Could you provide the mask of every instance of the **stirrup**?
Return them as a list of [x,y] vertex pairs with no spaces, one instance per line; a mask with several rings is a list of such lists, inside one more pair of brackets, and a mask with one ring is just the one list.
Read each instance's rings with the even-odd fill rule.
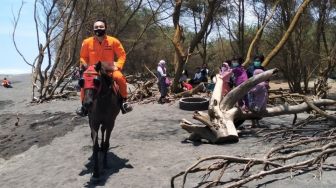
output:
[[124,114],[133,110],[132,106],[127,103],[122,103],[121,108],[122,114]]
[[83,107],[81,107],[76,110],[76,114],[82,117],[84,117],[88,115],[88,113],[86,109],[82,106]]

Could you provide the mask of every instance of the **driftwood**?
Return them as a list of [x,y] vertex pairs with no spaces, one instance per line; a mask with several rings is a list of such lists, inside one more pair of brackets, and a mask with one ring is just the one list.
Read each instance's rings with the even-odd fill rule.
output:
[[[221,171],[216,179],[208,182],[206,187],[221,185],[226,188],[231,188],[240,187],[245,184],[254,180],[262,178],[269,175],[286,172],[297,173],[301,170],[311,171],[312,170],[320,170],[320,175],[324,167],[326,167],[325,162],[326,158],[332,154],[336,152],[336,143],[335,141],[328,144],[318,147],[311,148],[279,157],[267,158],[263,159],[253,158],[248,158],[228,156],[213,156],[201,159],[185,171],[182,172],[172,178],[171,183],[171,187],[175,187],[174,182],[177,177],[183,175],[182,188],[185,184],[187,179],[187,174],[203,171],[211,171],[207,173],[209,174],[217,170],[221,170]],[[233,164],[239,164],[243,165],[242,170],[243,171],[240,176],[238,176],[237,181],[230,180],[226,181],[221,181],[225,171],[228,171],[229,165],[233,166]],[[263,165],[268,167],[273,166],[267,170],[262,170],[255,172],[251,175],[245,176],[246,173],[249,172],[252,167],[255,167],[259,165]],[[282,164],[283,161],[289,160],[295,158],[301,157],[302,156],[306,156],[308,159],[297,162],[292,162],[288,164]],[[198,167],[198,165],[205,161],[214,161],[211,166],[205,167]],[[281,149],[289,148],[289,146],[281,146]],[[318,155],[311,155],[316,153]]]
[[[260,179],[269,175],[281,173],[290,173],[291,177],[298,174],[315,170],[319,171],[318,176],[321,179],[322,171],[331,167],[335,170],[335,166],[327,164],[327,158],[336,153],[336,128],[329,128],[334,125],[333,121],[318,123],[318,121],[324,121],[328,119],[314,118],[309,118],[299,123],[292,128],[286,128],[282,130],[273,129],[272,134],[258,135],[262,137],[271,137],[275,134],[279,136],[281,142],[276,143],[274,147],[264,154],[264,157],[258,158],[248,158],[239,156],[219,155],[211,156],[200,159],[186,170],[179,173],[172,177],[171,182],[171,187],[175,187],[177,182],[177,177],[182,177],[182,187],[184,187],[187,181],[187,176],[196,173],[204,172],[203,181],[197,184],[206,187],[218,186],[230,188],[235,187],[240,187],[251,181]],[[294,131],[300,131],[304,132],[309,131],[314,132],[320,130],[319,134],[314,133],[313,136],[309,136],[305,133],[300,135],[292,140]],[[319,125],[304,129],[304,126],[315,121]],[[290,131],[290,137],[283,137],[284,132]],[[326,127],[320,129],[321,123]],[[271,140],[265,140],[267,143]]]
[[178,93],[175,95],[174,96],[175,98],[188,97],[193,96],[191,95],[197,94],[197,93],[205,90],[205,86],[204,83],[201,83],[195,87],[191,90]]
[[158,81],[158,77],[145,65],[144,66],[149,73],[155,78],[156,78],[157,82]]
[[129,100],[132,101],[141,101],[146,98],[152,97],[153,95],[153,86],[156,82],[157,81],[153,79],[148,81],[144,82],[137,82],[137,86],[135,90],[132,92],[130,94]]
[[[239,139],[237,131],[234,124],[235,121],[244,120],[250,120],[257,119],[261,117],[269,117],[287,114],[295,114],[309,110],[317,110],[319,106],[335,105],[336,101],[327,99],[322,99],[302,102],[302,103],[294,105],[285,104],[267,108],[265,112],[260,113],[244,112],[239,108],[234,106],[238,100],[242,99],[248,92],[252,88],[257,84],[270,78],[277,70],[276,69],[272,69],[251,78],[231,91],[223,98],[221,94],[222,88],[222,78],[221,80],[217,74],[217,80],[212,97],[211,98],[208,114],[197,112],[196,111],[193,118],[203,123],[203,125],[196,125],[184,119],[181,122],[181,127],[190,133],[191,133],[190,140],[195,140],[206,139],[211,143],[238,142]],[[331,119],[336,118],[331,115],[326,114],[319,110],[319,113]]]
[[[221,89],[222,81],[218,78],[210,103],[208,114],[199,112],[195,112],[193,118],[201,122],[202,125],[192,123],[184,119],[181,121],[181,127],[191,133],[189,140],[196,140],[205,139],[212,143],[235,142],[239,140],[238,134],[254,134],[262,138],[262,142],[276,141],[275,147],[270,150],[262,158],[249,158],[238,156],[218,155],[202,158],[186,170],[179,173],[172,177],[171,182],[171,187],[175,187],[177,178],[182,177],[181,184],[183,188],[186,184],[188,175],[203,172],[203,180],[197,184],[198,187],[207,187],[218,186],[231,188],[234,187],[240,187],[254,180],[260,179],[266,176],[281,173],[285,173],[290,174],[290,176],[315,170],[319,172],[320,178],[323,170],[332,168],[336,170],[334,166],[327,164],[327,158],[336,154],[336,135],[335,116],[322,110],[328,107],[336,104],[336,101],[328,99],[319,99],[309,98],[299,94],[277,93],[273,98],[284,98],[284,103],[272,107],[268,107],[265,112],[259,113],[245,112],[236,107],[235,103],[245,95],[253,86],[269,78],[276,70],[272,69],[250,79],[238,87],[234,89],[223,98],[220,93]],[[262,117],[269,117],[287,114],[296,114],[306,111],[312,111],[316,112],[314,116],[309,116],[306,120],[298,122],[291,126],[282,125],[276,128],[261,128],[245,130],[236,130],[233,122],[241,120],[251,120]]]

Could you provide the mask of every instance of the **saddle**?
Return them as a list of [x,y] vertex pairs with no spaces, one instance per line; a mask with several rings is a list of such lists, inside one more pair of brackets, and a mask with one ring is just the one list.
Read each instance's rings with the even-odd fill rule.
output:
[[[99,88],[100,82],[99,73],[96,71],[94,66],[92,65],[93,66],[89,66],[84,72],[81,79],[79,81],[79,86],[84,89],[92,89],[96,88],[97,90],[101,89]],[[117,83],[113,81],[112,88],[113,92],[118,96],[120,96],[119,91],[120,91],[119,87]],[[112,78],[113,72],[111,72],[107,74]]]

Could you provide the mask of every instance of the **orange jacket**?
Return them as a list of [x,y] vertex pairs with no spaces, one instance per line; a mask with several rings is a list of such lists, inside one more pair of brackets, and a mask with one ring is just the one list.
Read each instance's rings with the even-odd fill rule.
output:
[[90,37],[86,39],[83,41],[80,53],[80,64],[87,64],[88,66],[93,65],[100,61],[103,62],[114,62],[115,58],[115,54],[117,57],[117,63],[116,65],[121,71],[123,67],[126,59],[126,54],[122,45],[119,40],[113,37],[109,36],[105,36],[105,37],[101,44],[96,37]]

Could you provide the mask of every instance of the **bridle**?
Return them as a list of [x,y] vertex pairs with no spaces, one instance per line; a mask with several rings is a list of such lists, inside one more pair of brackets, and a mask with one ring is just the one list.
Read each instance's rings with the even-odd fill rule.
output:
[[[93,89],[94,91],[93,99],[95,99],[99,97],[101,98],[105,98],[106,96],[110,95],[112,91],[112,87],[113,83],[109,84],[108,88],[108,92],[104,93],[102,94],[104,95],[100,95],[102,91],[102,85],[101,81],[102,77],[102,73],[95,70],[95,65],[91,65],[85,70],[82,77],[79,81],[79,85],[84,91],[87,89]],[[103,76],[107,76],[109,75],[105,75]]]
[[78,83],[81,88],[85,91],[85,90],[90,89],[94,90],[94,98],[99,94],[101,90],[101,86],[100,73],[98,73],[95,69],[94,65],[90,66],[84,71],[82,78],[79,81]]

